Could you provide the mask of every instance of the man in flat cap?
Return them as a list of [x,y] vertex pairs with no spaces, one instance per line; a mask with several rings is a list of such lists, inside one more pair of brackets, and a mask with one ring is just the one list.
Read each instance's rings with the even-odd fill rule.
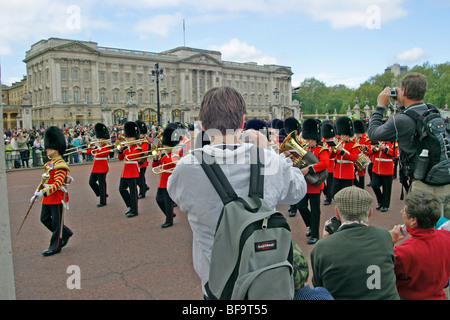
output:
[[341,225],[330,235],[324,230],[323,238],[317,242],[311,253],[311,262],[313,273],[312,283],[316,287],[320,286],[326,288],[336,300],[354,300],[358,299],[371,300],[384,300],[399,299],[396,287],[396,278],[394,272],[394,254],[391,235],[386,229],[368,225],[369,219],[372,213],[371,205],[373,201],[372,196],[365,190],[354,186],[341,189],[334,197],[336,204],[336,217],[341,221]]

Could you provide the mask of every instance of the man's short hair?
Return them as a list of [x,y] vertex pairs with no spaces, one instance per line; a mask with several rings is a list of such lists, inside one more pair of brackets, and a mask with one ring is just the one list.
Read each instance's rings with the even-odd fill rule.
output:
[[355,186],[351,186],[342,189],[334,195],[334,199],[338,208],[339,214],[344,221],[368,221],[368,216],[371,205],[373,201],[373,198],[368,191]]
[[246,106],[245,101],[241,94],[231,87],[217,87],[211,89],[207,92],[205,94],[202,101],[199,113],[199,119],[201,120],[204,130],[214,129],[219,130],[222,134],[226,134],[227,129],[235,130],[238,129],[242,122],[242,117],[246,112]]
[[439,199],[436,196],[429,192],[424,190],[412,190],[405,198],[405,203],[406,207],[405,212],[409,218],[414,218],[417,220],[418,228],[426,229],[435,227],[437,222],[440,218],[441,214],[441,207]]
[[405,89],[405,96],[409,99],[417,101],[423,101],[427,88],[427,78],[421,74],[416,72],[412,72],[405,75],[400,81],[400,86]]

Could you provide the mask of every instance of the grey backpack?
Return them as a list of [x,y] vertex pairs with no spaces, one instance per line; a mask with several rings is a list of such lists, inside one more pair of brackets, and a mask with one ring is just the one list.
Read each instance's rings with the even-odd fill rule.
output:
[[211,183],[219,195],[224,205],[217,225],[212,252],[209,279],[205,286],[207,294],[210,299],[231,300],[276,300],[292,299],[294,294],[293,263],[293,248],[290,228],[284,215],[268,207],[263,198],[264,177],[261,173],[262,165],[260,158],[263,153],[263,149],[251,147],[251,169],[250,188],[248,197],[238,197],[220,167],[211,156],[204,153],[195,153]]

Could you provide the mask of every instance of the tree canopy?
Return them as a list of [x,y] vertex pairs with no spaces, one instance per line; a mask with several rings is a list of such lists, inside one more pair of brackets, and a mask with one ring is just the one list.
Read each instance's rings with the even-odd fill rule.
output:
[[[356,100],[360,106],[368,105],[372,106],[376,105],[379,93],[386,87],[392,87],[399,86],[400,81],[404,74],[396,76],[391,72],[386,72],[371,77],[356,89],[352,89],[342,84],[328,87],[325,83],[318,80],[313,77],[305,79],[301,84],[297,92],[293,94],[293,100],[298,100],[301,104],[302,111],[306,114],[313,114],[317,110],[319,114],[332,113],[336,110],[338,114],[342,114],[346,113],[348,106],[354,107]],[[446,104],[450,103],[450,62],[435,65],[425,62],[424,64],[415,66],[407,72],[418,72],[424,74],[427,78],[428,83],[427,90],[424,101],[428,103],[432,103],[440,109],[444,108]]]

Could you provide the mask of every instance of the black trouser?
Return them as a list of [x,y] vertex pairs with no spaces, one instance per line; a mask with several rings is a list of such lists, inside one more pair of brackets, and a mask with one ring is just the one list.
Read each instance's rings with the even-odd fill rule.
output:
[[89,180],[89,184],[91,188],[94,192],[97,197],[100,197],[100,204],[106,204],[107,187],[106,182],[106,172],[104,173],[97,173],[91,172],[91,174]]
[[[311,238],[319,238],[320,210],[320,193],[316,194],[309,194],[307,193],[303,199],[297,204],[297,206],[304,221],[306,226],[311,228]],[[308,200],[310,205],[310,210],[308,207]]]
[[325,185],[324,186],[323,192],[326,200],[330,202],[331,202],[332,198],[332,192],[333,180],[333,176],[334,174],[332,172],[328,172],[328,174]]
[[19,152],[21,153],[20,154],[21,162],[22,167],[25,167],[25,163],[28,169],[29,167],[29,150],[23,150]]
[[370,183],[372,182],[373,174],[373,163],[371,163],[373,162],[369,163],[368,168],[368,174],[370,179]]
[[141,167],[139,171],[139,179],[138,183],[139,189],[139,195],[145,197],[146,192],[148,187],[147,187],[145,174],[146,174],[147,167]]
[[61,237],[66,239],[71,236],[73,232],[63,224],[63,204],[48,205],[44,204],[42,206],[40,220],[45,227],[52,232],[52,237],[51,235],[49,250],[57,251],[61,249]]
[[[365,175],[363,176],[358,176],[358,172],[356,170],[355,174],[354,185],[362,189],[364,189],[365,183]],[[364,172],[365,174],[365,170],[364,168]]]
[[[389,208],[390,204],[392,185],[393,176],[391,175],[380,175],[373,173],[373,176],[372,187],[377,199],[378,204],[381,204],[381,207]],[[380,191],[382,187],[383,191]]]
[[165,224],[166,223],[173,223],[173,202],[168,193],[166,188],[158,188],[157,190],[156,197],[156,201],[158,205],[164,214],[166,218]]
[[120,180],[119,187],[119,191],[121,195],[123,200],[128,208],[130,208],[132,213],[138,213],[138,209],[137,188],[137,184],[138,178],[121,178]]
[[333,199],[335,195],[335,194],[345,187],[349,187],[353,185],[353,179],[344,179],[334,178],[333,182],[332,195]]

